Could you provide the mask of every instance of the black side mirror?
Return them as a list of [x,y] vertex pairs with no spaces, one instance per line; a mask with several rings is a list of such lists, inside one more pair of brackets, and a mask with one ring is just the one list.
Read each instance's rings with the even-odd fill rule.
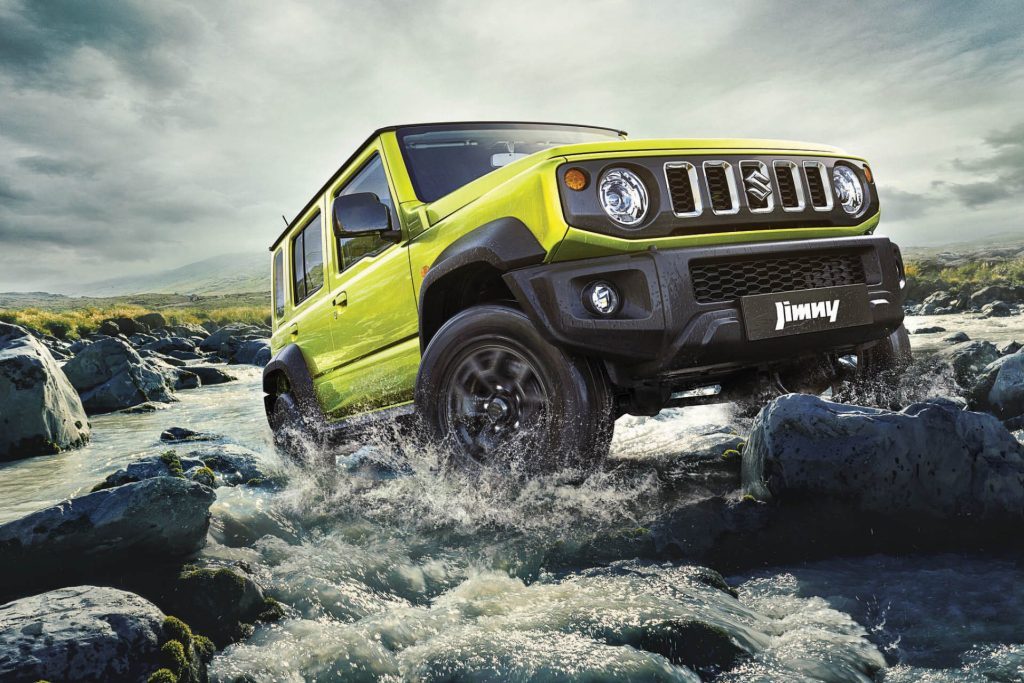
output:
[[333,227],[335,236],[339,238],[363,236],[377,234],[388,241],[397,242],[401,240],[401,230],[391,230],[391,218],[389,208],[381,202],[376,193],[365,192],[338,196],[333,201]]

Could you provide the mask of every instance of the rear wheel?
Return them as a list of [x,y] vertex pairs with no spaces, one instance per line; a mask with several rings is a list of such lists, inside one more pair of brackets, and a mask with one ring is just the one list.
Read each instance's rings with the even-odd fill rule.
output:
[[606,456],[612,432],[612,403],[603,369],[585,359],[574,357],[544,339],[523,312],[501,305],[479,305],[461,312],[446,323],[432,339],[423,356],[416,391],[416,408],[429,434],[442,442],[451,465],[474,468],[495,466],[530,472],[591,463]]

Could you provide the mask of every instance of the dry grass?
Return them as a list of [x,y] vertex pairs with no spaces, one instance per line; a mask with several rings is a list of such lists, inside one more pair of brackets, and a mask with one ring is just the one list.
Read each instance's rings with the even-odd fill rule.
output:
[[220,308],[177,307],[164,309],[157,309],[134,305],[115,305],[111,306],[60,309],[53,310],[36,308],[15,309],[0,309],[0,321],[28,327],[65,339],[75,339],[96,331],[103,320],[119,317],[135,318],[147,313],[158,312],[172,325],[187,323],[200,324],[206,321],[212,321],[219,325],[235,322],[254,324],[269,323],[269,316],[265,306],[235,306]]
[[1015,285],[1024,284],[1024,258],[996,262],[980,260],[954,267],[942,267],[932,261],[908,262],[905,267],[908,278],[908,295],[912,298],[924,298],[927,294],[940,290],[960,291],[965,288],[976,289],[991,285]]

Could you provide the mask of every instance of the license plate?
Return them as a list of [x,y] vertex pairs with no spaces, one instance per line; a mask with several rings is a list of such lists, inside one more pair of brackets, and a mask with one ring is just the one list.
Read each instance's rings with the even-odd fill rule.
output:
[[851,285],[740,297],[740,303],[748,339],[755,340],[836,329],[861,325],[872,321],[866,284]]

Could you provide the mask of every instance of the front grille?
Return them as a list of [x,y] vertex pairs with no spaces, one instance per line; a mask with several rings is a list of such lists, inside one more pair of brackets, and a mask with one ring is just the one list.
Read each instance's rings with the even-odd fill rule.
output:
[[692,164],[683,163],[674,165],[666,164],[665,172],[674,214],[679,215],[693,215],[698,213],[698,205],[695,193],[696,185],[694,168]]
[[734,301],[743,296],[784,292],[807,289],[857,284],[866,282],[864,267],[860,253],[846,253],[788,256],[770,258],[699,261],[690,264],[690,276],[697,303],[718,303]]
[[707,163],[704,168],[712,209],[717,213],[728,213],[734,210],[733,198],[730,187],[729,178],[730,169],[723,164],[713,164]]

